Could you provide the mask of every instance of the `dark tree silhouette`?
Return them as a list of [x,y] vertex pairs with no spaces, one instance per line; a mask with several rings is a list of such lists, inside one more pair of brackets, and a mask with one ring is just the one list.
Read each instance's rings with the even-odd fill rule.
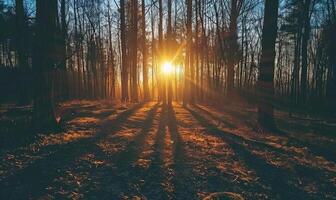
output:
[[121,89],[121,100],[123,101],[127,101],[129,97],[128,96],[128,67],[126,49],[126,35],[125,8],[125,2],[124,0],[120,0],[120,20],[121,46],[121,58]]
[[143,71],[143,86],[144,98],[145,100],[149,100],[150,98],[148,80],[148,58],[147,54],[148,50],[146,40],[146,15],[145,0],[142,0],[142,10],[141,8],[142,14],[142,19],[141,17],[142,23],[142,47]]
[[266,128],[271,128],[271,129],[275,127],[273,112],[273,108],[274,86],[274,72],[275,50],[275,45],[277,34],[278,8],[279,2],[278,0],[266,0],[265,3],[264,19],[262,35],[262,40],[261,45],[262,45],[260,66],[258,84],[259,95],[258,114],[258,120],[261,125]]
[[54,109],[54,104],[52,90],[53,84],[52,73],[56,66],[56,44],[57,2],[56,0],[48,1],[40,0],[36,0],[36,30],[34,58],[33,68],[35,85],[34,104],[34,124],[36,128],[41,129],[50,129],[56,127],[56,121]]
[[27,77],[29,70],[28,58],[27,43],[28,28],[26,15],[24,9],[23,0],[16,0],[15,2],[16,20],[16,39],[17,45],[18,59],[18,63],[20,70],[20,95],[19,104],[21,105],[25,105],[29,103],[28,89],[27,85],[28,81],[27,82]]

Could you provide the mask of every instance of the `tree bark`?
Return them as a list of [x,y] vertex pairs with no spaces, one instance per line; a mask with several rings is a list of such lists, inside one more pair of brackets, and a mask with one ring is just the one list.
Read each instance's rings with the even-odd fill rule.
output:
[[148,62],[147,53],[146,34],[146,18],[145,13],[146,15],[145,8],[145,0],[142,0],[142,47],[143,65],[143,84],[144,100],[146,100],[146,101],[150,99],[149,91],[148,78]]
[[138,37],[138,0],[132,0],[132,15],[133,13],[132,22],[133,27],[132,40],[132,45],[133,45],[131,49],[132,49],[132,64],[131,68],[132,68],[131,72],[132,80],[132,91],[131,95],[132,99],[134,102],[138,102],[138,71],[137,60],[138,40],[137,35]]
[[[159,0],[159,25],[158,29],[159,33],[159,42],[158,46],[159,68],[161,68],[161,67],[163,61],[163,57],[162,53],[163,49],[163,9],[162,0]],[[165,79],[161,80],[162,79],[158,80],[159,86],[159,100],[160,100],[164,103],[162,104],[166,104],[166,85],[164,80]],[[160,69],[160,73],[162,73],[161,70],[162,69]]]
[[301,103],[304,104],[306,103],[307,93],[307,78],[308,58],[308,48],[307,50],[310,32],[310,12],[311,0],[304,0],[303,16],[304,22],[303,26],[304,30],[303,29],[302,44],[302,61],[301,80]]
[[61,0],[61,32],[62,36],[61,53],[62,53],[61,60],[61,84],[61,93],[62,99],[67,99],[69,98],[69,94],[68,83],[66,76],[67,64],[67,34],[66,15],[66,7],[65,0]]
[[48,1],[42,0],[36,0],[36,31],[35,46],[34,65],[33,67],[35,84],[34,105],[34,111],[33,120],[36,130],[51,130],[55,129],[57,124],[55,116],[54,107],[52,88],[53,84],[53,79],[51,78],[52,72],[56,62],[55,55],[56,55],[55,48],[56,27],[57,9],[57,0]]
[[271,129],[275,128],[274,116],[273,115],[274,109],[272,104],[274,93],[274,72],[275,50],[275,45],[277,34],[278,8],[279,4],[279,0],[266,0],[265,5],[264,18],[262,36],[262,43],[261,41],[262,48],[258,84],[259,99],[258,108],[258,120],[259,124],[265,128]]
[[[110,1],[108,1],[108,21],[109,39],[109,43],[108,41],[109,47],[109,53],[108,57],[109,63],[108,62],[109,69],[108,71],[112,74],[109,74],[109,80],[111,80],[111,83],[107,83],[110,84],[110,94],[112,99],[115,99],[115,63],[115,59],[113,47],[112,38],[112,25],[111,12]],[[111,68],[111,73],[110,71]]]
[[15,2],[16,20],[17,35],[16,36],[17,47],[18,61],[20,76],[20,95],[18,103],[20,105],[25,105],[29,103],[28,86],[27,88],[28,81],[27,83],[27,78],[29,70],[28,57],[28,53],[26,49],[27,35],[27,22],[25,14],[25,12],[23,4],[23,0],[16,0]]
[[237,54],[233,51],[237,50],[239,50],[235,48],[235,44],[237,43],[237,27],[238,11],[237,4],[238,0],[231,0],[231,10],[230,15],[229,34],[229,41],[231,53],[229,53],[228,64],[228,68],[226,80],[227,80],[227,95],[230,96],[233,94],[234,86],[234,77],[235,73],[234,69],[235,65],[235,59],[236,61],[235,54]]
[[[168,49],[168,54],[170,59],[173,59],[172,48],[172,39],[173,41],[172,34],[172,14],[172,0],[168,0],[168,14],[167,31],[167,44],[168,44],[166,48]],[[167,101],[168,99],[168,105],[171,105],[172,103],[172,94],[173,96],[172,87],[172,76],[171,76],[167,78],[168,92],[168,96]],[[173,62],[173,60],[170,61]]]
[[187,36],[186,52],[184,76],[184,93],[183,104],[186,105],[189,103],[191,103],[191,99],[190,94],[191,96],[190,78],[190,70],[192,66],[191,65],[191,57],[192,37],[192,0],[186,0],[187,8]]
[[125,2],[124,0],[120,0],[120,25],[121,45],[121,49],[122,53],[121,57],[121,101],[123,102],[128,101],[128,68],[126,50],[126,31],[125,6]]

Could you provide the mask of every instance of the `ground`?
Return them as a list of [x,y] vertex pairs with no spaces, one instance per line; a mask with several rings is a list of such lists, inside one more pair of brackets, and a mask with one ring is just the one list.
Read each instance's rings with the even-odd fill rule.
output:
[[1,151],[0,158],[0,199],[214,199],[224,199],[229,196],[234,199],[336,199],[336,120],[296,116],[289,117],[285,112],[276,112],[277,123],[281,131],[274,133],[261,131],[256,124],[256,110],[253,106],[229,105],[216,106],[200,104],[184,107],[178,103],[168,106],[155,102],[122,105],[103,102],[75,101],[62,104],[59,112],[64,117],[60,120],[64,125],[64,130],[58,133],[33,135],[21,125],[23,120],[13,120],[13,113],[30,112],[26,107],[12,109],[1,107],[0,112]]

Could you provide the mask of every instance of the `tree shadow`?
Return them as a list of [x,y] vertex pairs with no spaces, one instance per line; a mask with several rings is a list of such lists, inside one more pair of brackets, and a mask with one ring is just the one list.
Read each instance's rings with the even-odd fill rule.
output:
[[335,162],[336,162],[336,158],[335,156],[336,150],[334,146],[332,145],[328,145],[318,144],[308,141],[301,139],[296,138],[292,135],[284,130],[279,129],[277,132],[278,132],[278,134],[283,136],[287,138],[288,140],[288,146],[294,146],[305,149],[309,149],[311,154],[318,156],[320,156],[330,161]]
[[[275,136],[286,137],[288,143],[286,144],[289,146],[293,146],[305,149],[306,147],[310,150],[313,155],[321,156],[325,158],[330,161],[334,162],[336,161],[336,157],[334,155],[335,151],[334,147],[329,145],[327,146],[320,145],[309,142],[299,138],[297,138],[287,132],[279,127],[279,128],[269,133],[275,135]],[[282,149],[276,148],[275,148],[268,144],[261,141],[253,141],[258,145],[262,146],[265,148],[271,149],[279,153],[285,154],[289,153]],[[239,114],[235,113],[232,111],[230,111],[230,115],[236,116],[237,118],[241,118],[243,119],[248,117],[250,115]],[[208,115],[214,119],[219,121],[222,119],[216,116],[210,114],[212,113],[203,112]],[[244,120],[246,124],[254,129],[255,129],[255,124],[250,123],[246,120]],[[197,108],[203,109],[196,105],[194,106]]]
[[240,110],[238,110],[242,108],[240,107],[237,109],[233,110],[233,107],[223,107],[223,112],[226,113],[236,119],[240,123],[244,123],[248,126],[253,129],[256,129],[257,125],[256,117],[256,113],[251,111],[243,110],[245,111]]
[[187,160],[187,156],[184,148],[184,144],[180,133],[177,126],[177,121],[175,111],[171,104],[168,108],[168,129],[171,135],[171,139],[173,144],[173,167],[174,175],[173,180],[174,188],[173,199],[197,199],[197,192],[195,188],[195,184],[194,184],[196,177],[194,176],[193,169],[186,161]]
[[15,199],[19,193],[22,198],[38,198],[46,193],[46,187],[56,178],[62,175],[68,166],[72,164],[75,160],[85,153],[94,152],[99,152],[102,154],[100,147],[95,143],[100,140],[101,140],[108,135],[114,134],[120,130],[127,119],[143,106],[143,104],[139,104],[121,113],[112,120],[105,120],[102,124],[101,130],[94,136],[89,138],[79,139],[73,142],[59,145],[50,146],[46,147],[43,151],[49,154],[38,160],[14,174],[4,179],[2,179],[0,184],[1,190],[1,194],[8,199]]
[[[304,133],[301,133],[305,129],[305,132],[313,133],[309,127],[301,124],[296,123],[289,126],[295,127],[294,130],[299,130],[301,134],[296,137],[287,130],[281,127],[277,130],[277,134],[283,136],[285,136],[288,140],[288,145],[295,146],[297,146],[301,148],[308,148],[314,155],[321,156],[332,162],[336,162],[336,156],[335,158],[336,149],[332,139],[328,140],[328,145],[324,144],[316,144],[318,143],[312,141],[308,141],[304,139]],[[312,134],[316,135],[313,137],[317,137],[325,136],[330,137],[330,133],[334,132],[329,130],[329,134],[325,135],[322,134],[324,133],[316,132],[316,131]],[[283,121],[280,123],[292,123],[290,122],[284,122],[284,120],[279,120],[279,119],[276,121]],[[305,126],[303,130],[302,127]]]
[[165,181],[164,156],[165,140],[166,133],[167,113],[167,106],[163,104],[159,120],[158,128],[156,134],[154,141],[154,151],[150,158],[151,160],[150,164],[145,174],[144,180],[144,184],[141,189],[147,198],[151,199],[168,199],[168,195],[163,186],[163,182]]
[[[287,155],[285,154],[289,153],[284,150],[279,148],[277,148],[269,144],[265,143],[262,141],[245,139],[244,137],[240,136],[230,132],[225,132],[228,137],[230,137],[235,140],[241,143],[247,142],[253,145],[254,146],[261,148],[267,149],[271,151],[273,151],[277,153],[283,155]],[[185,108],[190,112],[194,112],[190,114],[197,114],[201,117],[206,121],[207,121],[206,117],[200,113],[195,111],[196,110],[192,110],[189,108]],[[219,130],[216,126],[212,126]],[[220,120],[220,118],[217,119]],[[195,106],[194,104],[193,106]]]
[[146,137],[148,134],[153,124],[154,118],[160,105],[156,104],[148,113],[146,119],[141,123],[142,129],[132,140],[127,146],[124,151],[119,154],[116,158],[117,162],[117,165],[122,168],[128,166],[134,162],[142,152],[144,143],[145,143]]
[[106,153],[107,152],[99,151],[94,152],[95,154],[95,159],[104,161],[104,165],[90,173],[90,177],[100,186],[95,189],[90,191],[82,191],[85,193],[85,197],[89,198],[93,197],[101,199],[118,198],[122,198],[122,194],[131,194],[135,191],[132,191],[132,185],[135,184],[142,172],[141,169],[137,168],[134,164],[137,159],[143,150],[144,145],[149,132],[153,124],[154,119],[157,114],[157,111],[160,105],[157,103],[150,109],[146,115],[146,117],[138,127],[143,127],[134,137],[131,141],[127,143],[125,149],[111,155]]
[[289,182],[290,178],[290,172],[284,169],[278,168],[271,165],[266,162],[261,158],[252,154],[244,145],[244,143],[248,143],[252,145],[255,145],[248,140],[241,138],[234,137],[232,133],[226,132],[219,129],[210,123],[200,114],[189,108],[186,108],[199,123],[206,129],[209,134],[213,135],[222,139],[227,143],[236,154],[239,158],[249,168],[254,170],[257,175],[260,179],[261,183],[265,186],[265,189],[268,188],[270,193],[275,194],[278,199],[311,199],[313,198],[299,188]]
[[[33,111],[31,107],[27,108],[13,108],[4,113],[6,120],[0,117],[0,153],[5,153],[9,151],[14,151],[22,147],[27,147],[35,143],[40,137],[34,129],[32,125],[32,115]],[[60,127],[52,132],[48,133],[43,133],[43,135],[57,134],[61,134],[68,130],[72,129],[70,122],[77,118],[82,118],[87,117],[94,118],[98,120],[101,120],[110,116],[111,115],[116,113],[117,108],[103,109],[100,104],[75,104],[61,107],[64,111],[61,112]],[[82,124],[79,130],[86,130],[94,126],[91,124]],[[76,130],[77,132],[78,128],[77,126]]]
[[203,112],[208,115],[214,120],[221,122],[229,128],[234,129],[232,128],[237,128],[237,126],[232,123],[231,123],[224,119],[218,117],[214,115],[214,114],[207,110],[195,104],[196,105],[193,105],[195,108]]

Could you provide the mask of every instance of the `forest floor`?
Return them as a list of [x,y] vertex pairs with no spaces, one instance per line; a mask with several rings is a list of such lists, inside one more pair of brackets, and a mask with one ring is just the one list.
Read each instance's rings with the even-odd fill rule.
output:
[[170,107],[153,102],[139,104],[117,105],[109,103],[90,101],[75,101],[64,103],[61,107],[66,132],[33,135],[21,125],[23,120],[14,120],[14,116],[18,118],[31,110],[26,107],[16,108],[0,107],[0,118],[1,147],[0,156],[0,199],[161,199],[227,199],[223,196],[229,196],[233,199],[336,199],[336,120],[311,118],[299,116],[289,117],[287,113],[277,111],[276,116],[281,132],[274,133],[266,132],[261,133],[256,125],[256,110],[253,106],[231,105],[223,105],[219,108],[215,106],[201,104],[185,107],[177,103]]

